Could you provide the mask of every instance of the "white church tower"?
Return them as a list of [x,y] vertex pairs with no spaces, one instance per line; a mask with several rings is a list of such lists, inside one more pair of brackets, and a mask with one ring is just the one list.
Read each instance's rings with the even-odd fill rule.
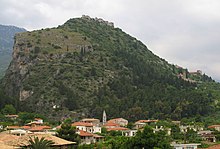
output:
[[105,110],[103,112],[103,120],[102,118],[103,126],[105,124],[107,120],[107,116]]

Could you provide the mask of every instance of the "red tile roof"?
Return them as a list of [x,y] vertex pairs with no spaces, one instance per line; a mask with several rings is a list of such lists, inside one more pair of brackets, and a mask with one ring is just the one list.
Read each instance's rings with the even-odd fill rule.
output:
[[112,126],[119,127],[120,125],[112,122],[108,122],[103,126]]
[[7,126],[7,129],[16,129],[20,128],[20,126]]
[[134,123],[147,123],[154,122],[158,122],[158,120],[140,120]]
[[94,134],[81,130],[79,130],[79,135],[82,136],[87,136],[92,137],[93,135]]
[[220,127],[220,125],[210,125],[212,126],[208,126],[208,128],[213,128]]
[[81,126],[92,127],[94,125],[91,123],[79,122],[75,122],[71,125],[74,126]]
[[122,127],[117,127],[115,128],[107,128],[107,131],[119,131],[128,130],[128,128]]
[[21,128],[26,130],[32,128],[29,126],[22,126],[19,128]]
[[36,131],[42,131],[47,129],[51,129],[51,127],[49,126],[35,126],[37,127],[33,127],[30,129],[28,130],[33,132]]
[[216,145],[206,148],[207,149],[220,149],[220,144]]

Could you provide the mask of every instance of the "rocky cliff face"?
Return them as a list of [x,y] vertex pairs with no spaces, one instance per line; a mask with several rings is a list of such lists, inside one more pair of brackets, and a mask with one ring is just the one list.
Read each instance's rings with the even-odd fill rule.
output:
[[[86,37],[78,33],[74,33],[66,32],[62,30],[58,29],[47,29],[38,31],[22,33],[16,35],[13,50],[13,58],[7,71],[2,83],[6,92],[8,96],[12,96],[17,98],[22,104],[28,107],[29,111],[38,112],[42,111],[44,108],[43,112],[53,111],[53,113],[55,109],[58,114],[59,112],[58,108],[62,107],[63,101],[62,99],[58,99],[53,95],[50,99],[49,103],[44,103],[44,96],[38,91],[48,92],[49,96],[52,91],[52,94],[56,94],[57,88],[54,92],[44,86],[53,88],[55,83],[56,78],[61,72],[62,67],[64,68],[63,64],[65,60],[69,61],[71,60],[71,56],[73,53],[75,61],[79,61],[83,58],[79,54],[83,54],[93,52],[93,48],[91,44],[86,39]],[[61,111],[65,111],[65,107],[63,107]],[[52,81],[49,84],[48,81]],[[44,73],[46,72],[45,77]]]

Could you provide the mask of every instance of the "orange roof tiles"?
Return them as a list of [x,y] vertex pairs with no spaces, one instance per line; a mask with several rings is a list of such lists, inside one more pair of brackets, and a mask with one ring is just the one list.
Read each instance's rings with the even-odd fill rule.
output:
[[28,130],[30,131],[42,131],[47,129],[51,129],[51,127],[49,126],[38,126],[34,127],[32,127],[32,128]]
[[93,135],[94,134],[81,130],[79,130],[79,135],[82,136],[87,136],[92,137]]
[[119,127],[120,125],[112,122],[108,122],[103,126],[114,126]]
[[7,126],[7,129],[16,129],[20,128],[20,126]]
[[122,127],[117,127],[115,128],[107,128],[107,131],[119,131],[128,130],[128,128]]
[[81,126],[92,127],[94,125],[92,123],[80,122],[75,122],[71,125],[74,126]]
[[220,127],[220,125],[210,125],[212,126],[208,126],[208,128],[213,128]]
[[27,129],[25,130],[32,128],[29,126],[22,126],[19,128],[25,129]]

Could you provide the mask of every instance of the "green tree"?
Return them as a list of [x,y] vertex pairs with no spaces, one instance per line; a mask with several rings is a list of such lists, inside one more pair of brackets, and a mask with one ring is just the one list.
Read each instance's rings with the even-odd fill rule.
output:
[[139,131],[136,135],[136,136],[132,138],[128,143],[127,141],[127,145],[129,148],[136,149],[142,148],[153,149],[156,147],[156,148],[167,149],[171,149],[171,147],[168,139],[167,138],[166,133],[162,131],[154,133],[152,128],[150,126],[146,126],[143,131],[144,132]]
[[16,110],[13,105],[9,104],[5,105],[4,107],[1,111],[2,114],[16,114]]
[[78,142],[77,143],[81,142],[80,141],[79,135],[76,133],[76,127],[71,126],[71,122],[69,121],[65,121],[61,126],[61,128],[57,130],[57,134],[58,132],[57,136],[66,140]]
[[31,138],[31,136],[29,140],[29,145],[30,149],[47,149],[51,147],[51,145],[55,144],[54,143],[54,142],[50,140],[46,140],[43,136],[40,140],[38,137]]

